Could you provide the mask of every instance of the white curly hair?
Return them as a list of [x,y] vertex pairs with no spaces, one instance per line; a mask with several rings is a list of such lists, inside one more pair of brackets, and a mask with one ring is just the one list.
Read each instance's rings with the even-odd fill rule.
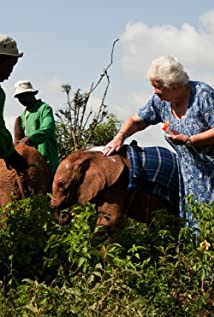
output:
[[177,87],[182,86],[188,83],[189,81],[189,77],[187,73],[185,72],[183,67],[176,57],[170,56],[162,56],[152,61],[148,71],[147,76],[150,81],[158,81],[161,85],[161,86],[169,88],[172,87]]

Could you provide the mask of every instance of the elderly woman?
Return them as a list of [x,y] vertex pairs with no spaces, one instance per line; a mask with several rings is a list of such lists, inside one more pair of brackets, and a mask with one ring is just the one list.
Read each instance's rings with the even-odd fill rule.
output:
[[[190,81],[188,75],[184,70],[183,67],[175,57],[169,56],[163,56],[153,61],[148,72],[148,77],[154,90],[154,93],[149,101],[139,109],[138,113],[131,116],[123,125],[118,133],[111,142],[104,147],[104,154],[109,155],[114,151],[119,150],[126,137],[130,136],[136,132],[144,129],[150,125],[152,125],[169,120],[170,124],[170,128],[175,134],[166,134],[167,139],[175,150],[179,158],[180,168],[184,186],[184,196],[192,195],[199,202],[211,203],[214,199],[214,98],[214,89],[205,83],[196,81]],[[191,220],[191,214],[181,214]]]

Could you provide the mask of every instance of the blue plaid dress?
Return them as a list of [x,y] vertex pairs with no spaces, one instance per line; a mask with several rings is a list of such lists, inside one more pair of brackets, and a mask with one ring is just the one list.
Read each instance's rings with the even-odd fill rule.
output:
[[130,165],[129,170],[129,177],[128,190],[133,190],[140,186],[143,192],[151,194],[159,197],[163,200],[169,203],[173,206],[179,204],[179,193],[182,192],[181,184],[179,179],[178,168],[176,154],[166,148],[157,146],[151,147],[146,147],[142,148],[137,146],[126,145],[126,150],[127,156],[129,160]]
[[[190,81],[191,91],[188,108],[185,116],[180,119],[176,119],[171,112],[171,106],[169,102],[165,101],[161,101],[157,95],[153,95],[151,99],[142,107],[138,110],[138,115],[142,120],[150,125],[154,125],[161,122],[170,121],[170,128],[189,136],[203,132],[214,127],[214,89],[207,84],[202,82]],[[171,144],[178,156],[179,166],[184,186],[184,196],[192,195],[199,202],[211,203],[214,199],[214,146],[192,147],[188,147],[185,145],[177,145]],[[187,215],[183,210],[181,216],[191,220],[192,216],[188,211]]]

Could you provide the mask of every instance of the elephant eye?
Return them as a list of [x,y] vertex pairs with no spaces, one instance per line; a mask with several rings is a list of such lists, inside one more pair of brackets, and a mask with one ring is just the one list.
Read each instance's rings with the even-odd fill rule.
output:
[[64,188],[65,184],[65,182],[63,181],[59,181],[58,183],[58,187],[62,189]]

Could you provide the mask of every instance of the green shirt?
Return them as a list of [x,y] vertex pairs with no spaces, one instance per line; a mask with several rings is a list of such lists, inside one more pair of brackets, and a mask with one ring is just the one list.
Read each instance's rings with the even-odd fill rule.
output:
[[29,137],[33,146],[38,149],[39,152],[44,156],[49,170],[51,182],[51,184],[57,167],[59,163],[58,158],[58,154],[56,136],[55,131],[56,127],[52,108],[46,103],[41,100],[37,100],[33,106],[30,110],[26,112],[26,108],[21,115],[21,125],[25,135]]
[[0,158],[4,159],[8,157],[14,152],[14,148],[12,136],[11,135],[7,128],[6,129],[5,122],[3,116],[5,100],[5,94],[1,86],[0,87]]

